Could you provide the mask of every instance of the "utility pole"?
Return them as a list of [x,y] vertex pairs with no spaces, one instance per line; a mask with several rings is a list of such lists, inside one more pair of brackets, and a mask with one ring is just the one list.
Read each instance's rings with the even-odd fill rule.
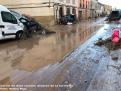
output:
[[50,6],[51,1],[49,0],[49,8]]
[[92,1],[90,0],[90,18],[92,18]]

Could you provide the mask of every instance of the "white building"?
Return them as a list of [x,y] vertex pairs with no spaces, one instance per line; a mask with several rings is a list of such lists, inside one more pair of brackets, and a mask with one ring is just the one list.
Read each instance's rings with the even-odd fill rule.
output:
[[98,2],[98,6],[97,11],[98,16],[103,16],[104,10],[104,4]]
[[79,5],[78,4],[78,0],[53,0],[54,2],[54,6],[53,4],[55,17],[56,19],[54,20],[57,20],[61,17],[69,14],[73,14],[76,15],[77,19],[78,17],[78,9]]
[[90,0],[90,17],[92,18],[97,17],[98,13],[97,15],[98,5],[98,0]]

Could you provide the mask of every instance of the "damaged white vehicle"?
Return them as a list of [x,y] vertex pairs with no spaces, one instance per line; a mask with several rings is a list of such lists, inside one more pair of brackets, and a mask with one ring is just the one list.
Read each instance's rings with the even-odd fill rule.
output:
[[13,38],[20,39],[21,38],[23,34],[23,30],[24,26],[23,25],[10,11],[4,6],[0,5],[0,40]]

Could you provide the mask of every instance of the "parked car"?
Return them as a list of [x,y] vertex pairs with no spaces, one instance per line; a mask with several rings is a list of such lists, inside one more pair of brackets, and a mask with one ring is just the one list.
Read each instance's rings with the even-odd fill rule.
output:
[[71,15],[62,16],[59,20],[59,24],[64,24],[65,25],[69,23],[75,23],[76,19],[75,15],[69,14]]
[[20,39],[23,33],[23,26],[21,22],[4,6],[0,5],[0,40],[13,38]]
[[65,26],[68,22],[67,17],[66,16],[62,16],[59,20],[59,24],[64,24]]
[[67,18],[68,22],[74,23],[76,20],[75,15],[69,14],[71,15],[67,15]]

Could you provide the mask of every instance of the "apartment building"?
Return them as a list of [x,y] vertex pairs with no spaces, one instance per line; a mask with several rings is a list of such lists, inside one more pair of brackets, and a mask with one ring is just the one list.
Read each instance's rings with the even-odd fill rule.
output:
[[109,15],[110,14],[112,10],[112,6],[104,4],[104,13],[105,15]]
[[67,15],[72,14],[76,16],[77,19],[78,17],[78,6],[79,8],[78,2],[80,1],[76,0],[56,0],[56,2],[54,6],[54,14],[56,19],[54,19],[58,21],[60,17]]
[[93,18],[97,17],[98,15],[98,7],[99,9],[98,4],[98,0],[90,0],[90,7],[89,5],[90,9],[90,17]]
[[98,17],[103,16],[104,16],[104,4],[103,4],[99,2],[98,2],[97,15]]
[[90,0],[80,0],[80,4],[79,13],[79,20],[86,19],[89,17],[90,8],[89,10],[89,8]]

